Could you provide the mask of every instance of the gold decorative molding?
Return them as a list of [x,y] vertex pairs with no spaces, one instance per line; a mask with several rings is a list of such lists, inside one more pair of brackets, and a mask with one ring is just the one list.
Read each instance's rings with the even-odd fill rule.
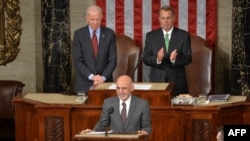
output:
[[[18,48],[22,31],[21,27],[22,19],[20,15],[20,13],[19,0],[0,0],[0,65],[5,65],[10,62],[11,62],[15,59],[18,54],[20,49]],[[5,28],[5,23],[7,24]]]

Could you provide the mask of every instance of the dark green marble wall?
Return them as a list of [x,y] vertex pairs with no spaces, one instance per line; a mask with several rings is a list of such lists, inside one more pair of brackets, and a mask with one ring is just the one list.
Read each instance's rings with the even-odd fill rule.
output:
[[70,33],[70,21],[69,0],[42,0],[41,4],[42,10],[42,40],[43,54],[44,76],[44,92],[70,93],[71,93],[71,61]]
[[232,24],[233,22],[232,33],[232,73],[231,80],[232,78],[231,90],[232,94],[243,95],[250,95],[250,88],[249,90],[250,84],[250,1],[248,0],[233,0],[233,16],[232,14],[233,19]]

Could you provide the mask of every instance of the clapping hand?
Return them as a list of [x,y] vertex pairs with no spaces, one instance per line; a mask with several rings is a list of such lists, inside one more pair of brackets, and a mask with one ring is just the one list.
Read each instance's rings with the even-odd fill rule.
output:
[[163,58],[165,53],[164,52],[164,48],[163,47],[158,51],[157,56],[158,63],[159,62],[161,62]]
[[175,61],[176,57],[178,54],[176,48],[175,50],[171,52],[170,59],[171,61]]

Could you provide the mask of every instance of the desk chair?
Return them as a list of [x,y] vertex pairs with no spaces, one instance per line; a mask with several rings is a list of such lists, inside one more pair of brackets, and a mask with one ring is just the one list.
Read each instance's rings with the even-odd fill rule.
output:
[[113,77],[114,83],[120,75],[126,74],[130,76],[134,80],[132,81],[137,81],[137,71],[138,69],[135,70],[135,68],[138,63],[139,56],[140,52],[140,48],[135,44],[134,40],[129,37],[125,35],[118,34],[116,35],[117,53],[117,65],[113,73]]
[[21,94],[22,93],[22,89],[24,86],[24,84],[23,83],[19,81],[5,80],[0,80],[0,141],[15,141],[15,128],[14,111],[14,107],[11,101],[17,94]]
[[192,58],[192,63],[186,66],[186,73],[188,88],[189,94],[196,97],[200,94],[210,94],[212,90],[212,64],[212,49],[208,46],[206,45],[205,40],[200,37],[192,35],[191,34],[191,38]]

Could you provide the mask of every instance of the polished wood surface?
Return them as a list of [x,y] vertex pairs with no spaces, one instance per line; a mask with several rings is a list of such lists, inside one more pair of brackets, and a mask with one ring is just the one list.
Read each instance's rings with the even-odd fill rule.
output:
[[94,134],[79,134],[75,135],[72,139],[72,141],[146,141],[147,139],[147,135],[130,134],[109,134],[106,136],[103,134],[99,135],[101,134],[96,135],[98,134],[92,135]]
[[[225,124],[250,124],[250,103],[240,101],[238,102],[228,103],[216,105],[204,106],[205,105],[195,107],[191,106],[151,106],[152,126],[152,133],[149,137],[148,141],[215,141],[215,137],[217,132],[217,128]],[[83,104],[55,104],[45,103],[25,98],[21,95],[19,95],[14,98],[13,102],[15,106],[16,126],[16,141],[42,141],[46,140],[61,141],[61,140],[68,141],[72,140],[72,138],[86,128],[93,128],[100,116],[102,107],[101,105]],[[48,98],[51,95],[47,94]]]

